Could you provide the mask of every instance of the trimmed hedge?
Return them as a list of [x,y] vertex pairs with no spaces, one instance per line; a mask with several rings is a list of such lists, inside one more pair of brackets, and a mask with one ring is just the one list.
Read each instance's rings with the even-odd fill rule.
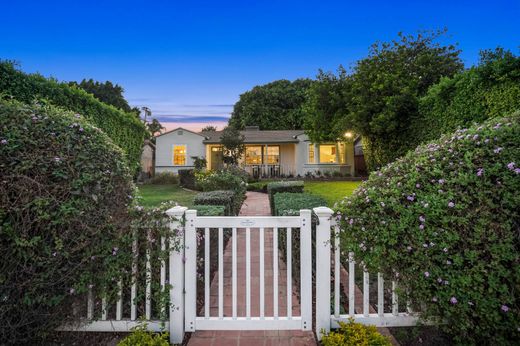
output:
[[222,205],[196,205],[191,208],[197,210],[197,215],[200,216],[222,216],[226,215],[226,207]]
[[103,103],[82,89],[70,86],[65,83],[61,83],[53,79],[49,79],[37,74],[26,74],[16,69],[11,62],[0,62],[0,93],[11,97],[26,104],[31,104],[36,101],[43,103],[48,103],[80,114],[90,121],[93,125],[101,129],[126,153],[131,170],[136,171],[140,164],[140,158],[144,141],[149,135],[144,125],[134,114],[126,113],[110,105]]
[[179,183],[181,187],[185,187],[185,188],[193,190],[198,190],[198,189],[196,185],[195,173],[194,169],[181,169],[179,170],[178,171],[179,179]]
[[386,280],[397,280],[401,297],[410,299],[415,310],[420,311],[423,318],[439,322],[439,327],[451,334],[457,343],[478,344],[514,344],[520,342],[520,312],[519,308],[520,264],[520,113],[510,117],[494,119],[467,129],[463,129],[420,147],[393,163],[374,173],[349,197],[342,201],[337,212],[342,228],[341,237],[342,251],[354,251],[358,261],[363,261],[370,272],[382,272]]
[[274,194],[281,192],[287,192],[302,193],[304,190],[304,181],[281,181],[279,182],[272,182],[267,185],[267,191],[269,195],[269,200],[271,209],[271,213],[273,216],[275,211],[274,206]]
[[298,193],[283,192],[277,193],[274,197],[274,208],[276,216],[298,216],[301,209],[309,209],[311,210],[316,207],[322,206],[326,206],[327,204],[326,200],[319,196],[307,193]]
[[225,206],[225,215],[237,215],[239,210],[240,206],[237,207],[237,205],[234,191],[226,190],[215,190],[217,191],[202,192],[197,194],[194,199],[194,205],[202,205]]
[[123,151],[104,133],[91,125],[81,116],[50,106],[28,106],[15,101],[0,101],[0,252],[2,256],[0,263],[0,341],[15,344],[41,344],[41,339],[65,321],[73,321],[71,306],[79,302],[85,303],[83,295],[91,284],[96,288],[107,287],[106,294],[115,297],[117,287],[112,280],[132,260],[128,207],[133,201],[134,187]]

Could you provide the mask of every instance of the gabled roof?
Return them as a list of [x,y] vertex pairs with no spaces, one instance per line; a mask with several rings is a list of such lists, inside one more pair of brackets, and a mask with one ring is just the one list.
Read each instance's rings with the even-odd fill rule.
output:
[[157,137],[159,137],[176,131],[180,130],[192,133],[193,134],[203,137],[205,137],[203,133],[201,132],[196,132],[180,127],[173,129],[169,131],[168,131],[156,136]]
[[[302,130],[268,130],[264,131],[260,130],[248,130],[239,132],[244,136],[244,143],[249,144],[278,143],[296,143],[300,141],[295,137],[305,132]],[[220,138],[223,131],[215,131],[211,132],[200,132],[207,139],[202,142],[208,144],[216,144],[220,143]]]

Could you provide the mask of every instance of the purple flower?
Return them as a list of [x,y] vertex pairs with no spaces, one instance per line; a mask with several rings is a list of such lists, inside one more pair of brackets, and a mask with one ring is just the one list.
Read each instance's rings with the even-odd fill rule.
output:
[[476,134],[473,136],[473,140],[476,140],[480,137],[478,136],[480,135]]
[[75,293],[75,289],[74,288],[70,288],[69,292],[71,295]]
[[411,195],[409,196],[407,196],[407,200],[412,201],[414,201],[415,197]]
[[420,230],[424,230],[424,226],[425,228],[424,224],[420,224],[419,227]]
[[451,297],[450,302],[452,304],[457,304],[458,302],[456,298],[457,297]]
[[420,217],[419,215],[419,221],[421,222],[425,222],[425,217],[421,215]]
[[503,149],[504,148],[498,147],[494,149],[494,153],[499,154]]
[[507,305],[503,305],[502,304],[501,309],[503,312],[507,312],[509,311],[509,307]]
[[446,263],[447,265],[451,265],[453,263],[449,260],[447,260]]
[[428,272],[424,272],[424,276],[427,277],[431,276],[430,275],[430,273]]
[[453,208],[455,206],[454,202],[450,201],[448,204],[448,207]]
[[479,168],[477,171],[477,176],[482,176],[484,172],[484,169],[483,168]]
[[437,297],[433,297],[432,300],[432,302],[437,302],[438,301]]
[[5,139],[2,139],[0,142],[3,146],[4,145],[8,143],[9,142]]
[[437,281],[438,283],[442,283],[443,279],[442,281],[442,278],[438,278]]
[[515,163],[514,162],[510,162],[507,166],[508,169],[510,170],[514,170],[515,166]]
[[119,251],[118,247],[114,247],[112,253],[113,256],[117,255],[118,249]]
[[438,182],[440,184],[444,184],[445,180],[443,179],[439,179]]
[[418,183],[414,186],[416,186],[416,188],[420,188],[422,186]]
[[515,168],[514,172],[517,174],[520,174],[520,168]]
[[60,162],[61,160],[61,158],[59,157],[55,157],[54,160],[56,162]]
[[351,226],[354,222],[354,219],[351,218],[349,221],[349,223]]
[[380,203],[382,207],[385,207],[385,203],[383,202]]
[[446,253],[448,252],[448,250],[445,246],[445,248],[443,248],[443,252]]
[[470,301],[469,300],[468,305],[473,306],[474,306],[474,303]]

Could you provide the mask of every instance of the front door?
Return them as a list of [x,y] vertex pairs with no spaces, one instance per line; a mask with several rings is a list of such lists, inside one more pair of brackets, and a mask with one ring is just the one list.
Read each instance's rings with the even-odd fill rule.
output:
[[223,164],[222,147],[211,147],[211,156],[210,169],[213,170],[218,170],[222,168]]

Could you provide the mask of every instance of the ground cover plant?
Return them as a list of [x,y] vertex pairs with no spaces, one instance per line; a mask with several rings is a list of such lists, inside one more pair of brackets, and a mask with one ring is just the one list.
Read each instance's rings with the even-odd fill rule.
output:
[[138,185],[138,191],[141,198],[141,205],[147,207],[158,206],[161,202],[172,201],[176,201],[179,205],[188,207],[189,208],[193,206],[193,200],[197,192],[184,189],[178,185],[170,184],[162,185],[148,184]]
[[520,253],[518,236],[520,227],[520,116],[517,112],[514,116],[494,119],[467,129],[461,129],[423,146],[374,173],[353,195],[344,199],[338,208],[336,218],[340,220],[343,256],[349,251],[354,251],[358,261],[363,261],[371,272],[381,271],[387,280],[397,280],[401,297],[409,295],[415,310],[420,310],[423,318],[438,322],[441,329],[449,334],[459,343],[471,343],[507,344],[518,342],[520,319],[518,292],[520,285]]
[[71,305],[90,287],[116,287],[112,281],[121,271],[121,265],[130,261],[128,246],[130,241],[128,227],[128,206],[132,203],[134,187],[124,153],[105,133],[89,124],[81,115],[68,112],[49,106],[29,106],[13,101],[0,101],[0,252],[3,258],[0,264],[0,295],[2,302],[0,313],[0,341],[16,344],[25,344],[44,337],[66,319],[73,319]]

